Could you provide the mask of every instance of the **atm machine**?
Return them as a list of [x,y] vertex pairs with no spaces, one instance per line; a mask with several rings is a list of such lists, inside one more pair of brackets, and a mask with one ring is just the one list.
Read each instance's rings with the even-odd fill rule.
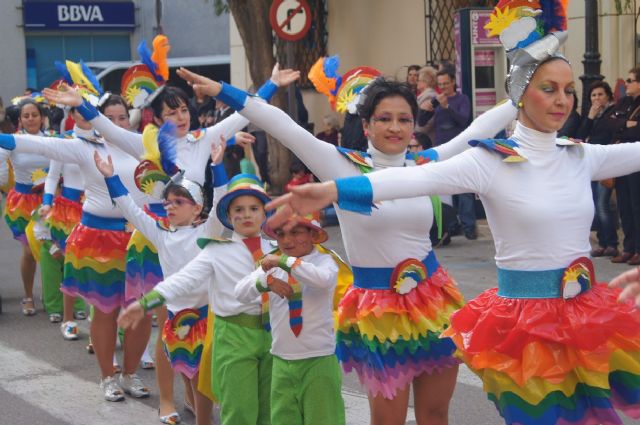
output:
[[497,37],[488,37],[487,32],[483,27],[488,23],[492,9],[484,8],[466,8],[456,11],[454,21],[456,64],[456,83],[461,92],[470,98],[472,107],[472,117],[474,118],[492,107],[498,102],[506,98],[505,82],[507,73],[507,60],[505,51]]

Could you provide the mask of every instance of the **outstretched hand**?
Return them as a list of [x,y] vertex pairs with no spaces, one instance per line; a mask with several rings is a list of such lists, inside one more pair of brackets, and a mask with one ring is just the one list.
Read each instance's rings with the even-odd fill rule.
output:
[[99,154],[97,150],[94,153],[94,160],[97,168],[104,177],[112,177],[114,173],[114,167],[112,161],[111,155],[108,155],[107,160],[108,161],[104,161]]
[[611,280],[609,284],[610,287],[624,288],[618,298],[620,302],[624,302],[628,300],[634,300],[636,307],[640,307],[640,267],[637,267],[624,273]]
[[327,181],[329,182],[305,184],[291,188],[291,192],[276,199],[270,202],[266,206],[267,211],[278,209],[272,217],[268,219],[267,225],[274,229],[284,227],[288,231],[297,224],[293,220],[288,223],[289,219],[297,215],[303,216],[323,208],[337,201],[338,197],[337,187],[334,181]]
[[144,310],[139,301],[137,301],[130,305],[123,311],[120,314],[117,321],[118,326],[126,330],[130,328],[135,329],[143,318],[144,318],[145,314]]
[[280,70],[278,62],[276,63],[272,71],[271,79],[274,83],[280,87],[285,87],[289,85],[300,78],[300,70],[286,69]]
[[178,76],[185,80],[198,95],[206,95],[214,97],[218,95],[221,89],[221,84],[213,80],[193,72],[181,67],[177,71]]
[[243,147],[243,148],[251,145],[256,141],[255,136],[254,136],[249,133],[241,131],[240,131],[235,134],[235,143],[239,146]]
[[221,134],[219,144],[213,143],[211,145],[211,159],[213,164],[216,165],[220,164],[223,160],[224,152],[226,148],[227,143],[225,137]]
[[42,93],[47,100],[52,103],[74,107],[80,106],[83,102],[83,98],[76,90],[65,83],[62,83],[59,90],[55,90],[50,88],[43,89]]

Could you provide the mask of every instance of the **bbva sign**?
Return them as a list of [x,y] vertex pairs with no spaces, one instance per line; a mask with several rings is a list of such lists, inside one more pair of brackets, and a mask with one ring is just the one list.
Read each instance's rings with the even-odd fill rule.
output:
[[99,5],[58,5],[57,10],[58,22],[83,22],[87,23],[98,22],[104,22],[103,15]]

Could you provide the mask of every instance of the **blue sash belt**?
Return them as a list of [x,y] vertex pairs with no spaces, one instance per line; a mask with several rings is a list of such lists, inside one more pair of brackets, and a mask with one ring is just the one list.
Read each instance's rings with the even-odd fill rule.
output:
[[67,199],[72,201],[77,202],[79,201],[82,195],[83,191],[81,190],[71,188],[63,186],[61,192],[61,196]]
[[[391,280],[395,267],[383,267],[379,268],[373,267],[360,267],[352,266],[354,281],[353,285],[356,287],[366,289],[392,289]],[[427,277],[431,277],[439,267],[439,263],[433,251],[432,251],[421,261],[427,269]]]
[[97,216],[87,212],[83,211],[81,220],[81,224],[92,228],[104,230],[119,231],[124,231],[127,221],[123,218],[113,218]]
[[33,184],[28,184],[20,183],[16,182],[14,187],[15,191],[21,194],[32,194]]

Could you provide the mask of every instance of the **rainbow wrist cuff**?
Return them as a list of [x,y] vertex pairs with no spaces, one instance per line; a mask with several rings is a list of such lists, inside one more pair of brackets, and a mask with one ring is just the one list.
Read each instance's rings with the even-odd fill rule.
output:
[[230,106],[233,110],[239,111],[243,109],[247,98],[248,94],[244,91],[225,83],[221,83],[222,87],[221,91],[216,97],[223,102]]
[[104,178],[111,198],[115,198],[127,195],[128,191],[121,181],[118,175],[112,175],[114,176]]
[[76,107],[76,110],[81,114],[83,118],[89,121],[92,120],[98,116],[99,114],[98,110],[86,100],[83,100],[83,102],[80,106]]
[[351,177],[336,179],[335,181],[338,192],[338,205],[342,210],[354,212],[366,215],[371,215],[372,208],[373,192],[372,186],[370,180],[364,176]]
[[155,290],[152,290],[143,296],[139,301],[145,312],[145,313],[152,309],[165,304],[166,300],[160,293]]

